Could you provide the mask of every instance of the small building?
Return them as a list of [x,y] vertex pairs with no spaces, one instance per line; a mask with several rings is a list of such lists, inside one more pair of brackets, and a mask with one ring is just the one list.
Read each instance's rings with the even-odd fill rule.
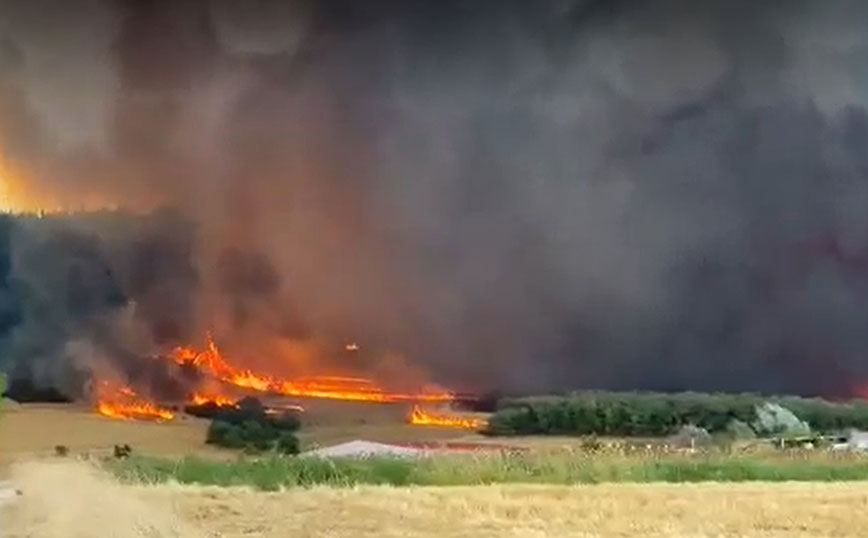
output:
[[456,442],[449,441],[433,442],[413,442],[388,444],[362,440],[356,440],[303,452],[301,456],[325,458],[355,458],[378,457],[422,457],[440,454],[461,454],[491,452],[504,452],[513,453],[524,452],[527,448],[490,443]]
[[348,442],[304,452],[301,456],[325,458],[354,458],[377,457],[417,457],[425,454],[424,450],[416,448],[387,444],[361,440],[356,440]]

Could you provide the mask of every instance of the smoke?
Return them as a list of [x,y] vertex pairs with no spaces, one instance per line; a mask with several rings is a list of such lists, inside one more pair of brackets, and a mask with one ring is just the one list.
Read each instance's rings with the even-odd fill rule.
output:
[[844,395],[868,377],[863,329],[868,321],[868,129],[865,25],[868,9],[859,2],[704,2],[621,0],[378,2],[317,1],[59,2],[0,2],[0,165],[12,205],[69,209],[120,206],[139,213],[170,205],[180,213],[125,218],[136,224],[85,231],[74,217],[36,231],[33,224],[13,222],[0,320],[7,360],[54,371],[80,364],[63,358],[72,343],[85,339],[98,349],[76,356],[142,356],[211,328],[239,356],[295,371],[342,363],[342,343],[357,340],[364,351],[361,367],[406,360],[428,371],[432,379],[457,388],[535,391],[583,387],[755,390]]

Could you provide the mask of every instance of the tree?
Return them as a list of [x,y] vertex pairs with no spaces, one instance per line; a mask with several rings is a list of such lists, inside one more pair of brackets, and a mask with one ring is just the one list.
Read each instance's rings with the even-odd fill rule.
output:
[[753,425],[755,430],[760,433],[767,434],[800,435],[805,435],[810,434],[811,430],[809,425],[799,419],[793,412],[777,404],[767,402],[756,408],[756,420]]

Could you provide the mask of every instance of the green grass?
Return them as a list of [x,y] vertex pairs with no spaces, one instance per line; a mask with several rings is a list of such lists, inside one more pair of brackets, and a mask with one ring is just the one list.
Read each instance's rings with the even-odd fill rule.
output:
[[587,484],[610,482],[644,482],[835,481],[868,480],[868,456],[849,454],[814,454],[799,452],[764,455],[728,455],[720,453],[690,455],[672,454],[623,455],[578,453],[467,456],[441,456],[415,460],[384,458],[325,460],[310,458],[284,457],[243,458],[232,462],[220,462],[196,458],[171,460],[143,457],[107,462],[107,467],[125,482],[152,483],[175,481],[180,483],[225,486],[252,486],[264,490],[321,485],[344,487],[362,484],[415,485],[476,485],[502,483]]

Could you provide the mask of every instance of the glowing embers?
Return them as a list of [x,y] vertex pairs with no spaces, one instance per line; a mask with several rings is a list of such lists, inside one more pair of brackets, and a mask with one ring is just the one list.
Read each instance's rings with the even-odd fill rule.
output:
[[444,391],[424,391],[416,393],[392,392],[384,389],[367,378],[330,376],[315,376],[293,379],[284,379],[233,366],[225,359],[209,334],[207,338],[207,347],[203,352],[189,347],[175,348],[170,357],[179,364],[189,364],[221,381],[239,387],[261,392],[277,394],[287,396],[373,402],[380,403],[415,402],[446,402],[454,400],[454,394]]
[[175,413],[141,397],[134,390],[127,386],[117,385],[103,381],[98,385],[98,394],[97,413],[110,418],[122,420],[143,420],[166,421],[171,420],[175,417]]
[[414,406],[409,419],[410,423],[416,425],[424,425],[479,430],[487,427],[487,420],[482,418],[467,417],[437,412],[427,411],[422,409],[418,406]]

